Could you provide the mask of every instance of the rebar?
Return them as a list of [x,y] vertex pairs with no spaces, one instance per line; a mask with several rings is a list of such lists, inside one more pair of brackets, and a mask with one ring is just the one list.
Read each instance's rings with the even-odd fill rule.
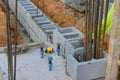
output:
[[40,1],[36,0],[36,5],[37,7],[36,14],[38,17],[39,6],[39,2]]
[[14,37],[15,41],[15,46],[14,59],[14,72],[13,70],[14,74],[13,72],[14,76],[13,74],[14,80],[16,80],[16,61],[17,49],[17,16],[18,8],[18,4],[17,0],[15,2],[15,27],[16,25],[15,30],[15,39]]
[[[103,57],[103,49],[104,41],[106,26],[107,17],[108,9],[109,1],[107,0],[106,1],[105,14],[104,27],[102,26],[104,11],[104,0],[101,0],[101,3],[100,0],[86,0],[86,18],[84,33],[85,31],[85,45],[84,43],[85,47],[84,60],[86,60],[87,61],[93,59],[91,58],[98,59],[99,59]],[[101,41],[101,37],[102,39],[102,48],[100,47],[101,43],[100,43]],[[93,38],[93,42],[92,44],[92,40]],[[94,32],[94,36],[93,34]]]
[[106,0],[106,1],[105,14],[104,26],[103,30],[102,41],[102,43],[101,54],[101,58],[103,58],[103,55],[104,43],[105,34],[106,28],[107,19],[108,11],[109,4],[109,0]]
[[5,1],[6,5],[6,22],[7,36],[7,46],[8,50],[7,54],[8,58],[8,80],[13,80],[12,70],[12,66],[11,62],[13,61],[11,59],[12,55],[11,57],[12,52],[11,47],[11,38],[10,25],[10,19],[9,6],[9,0],[7,0]]
[[97,50],[97,43],[98,39],[97,41],[98,37],[97,39],[98,36],[97,34],[98,32],[98,28],[99,16],[99,7],[100,1],[99,0],[95,0],[95,20],[94,33],[94,58],[97,58],[98,57]]
[[88,18],[88,0],[86,0],[86,8],[85,15],[86,13],[85,26],[84,31],[85,35],[85,39],[84,46],[85,47],[84,54],[84,59],[86,62],[87,58],[87,44],[88,46],[87,42],[88,44],[87,40],[88,42],[87,38],[88,34],[87,36],[88,31],[87,33],[87,28],[88,24],[87,26],[88,22],[87,20]]
[[93,4],[92,6],[92,0],[89,0],[89,8],[88,12],[89,10],[88,19],[88,24],[89,22],[88,27],[88,56],[89,54],[88,60],[91,60],[92,58],[92,8]]
[[103,14],[104,8],[104,0],[101,0],[101,5],[100,14],[100,18],[99,27],[98,40],[97,47],[98,45],[97,52],[100,59],[101,57],[100,51],[101,47],[100,49],[100,43],[102,31],[102,22],[103,16],[104,12]]

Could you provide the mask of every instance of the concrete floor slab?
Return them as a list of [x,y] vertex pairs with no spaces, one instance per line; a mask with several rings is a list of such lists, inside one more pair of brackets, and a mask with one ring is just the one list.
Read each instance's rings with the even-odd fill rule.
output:
[[[65,72],[64,59],[61,57],[56,55],[58,54],[55,53],[51,55],[47,55],[46,53],[43,59],[40,58],[40,49],[38,48],[34,48],[27,51],[27,52],[23,54],[17,55],[17,80],[73,80],[65,74]],[[2,71],[4,74],[3,76],[5,80],[8,80],[7,71],[7,56],[4,52],[3,54],[0,54],[0,66],[2,70]],[[53,71],[50,72],[48,69],[49,69],[48,66],[48,59],[47,61],[48,56],[52,56],[53,58]]]

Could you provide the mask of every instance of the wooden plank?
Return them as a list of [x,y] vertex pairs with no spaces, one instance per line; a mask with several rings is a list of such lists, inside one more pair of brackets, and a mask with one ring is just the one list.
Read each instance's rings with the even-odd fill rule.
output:
[[117,79],[118,77],[118,63],[120,52],[120,0],[115,0],[115,7],[114,11],[113,24],[112,31],[110,37],[109,53],[108,55],[107,66],[105,80],[119,80]]

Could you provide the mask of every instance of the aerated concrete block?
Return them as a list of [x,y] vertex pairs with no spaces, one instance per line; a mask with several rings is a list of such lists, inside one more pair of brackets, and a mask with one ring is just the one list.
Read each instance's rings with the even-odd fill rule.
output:
[[26,9],[27,12],[31,15],[37,15],[35,16],[40,15],[42,15],[42,12],[41,11],[37,11],[37,9],[30,9],[32,10],[28,9],[30,10]]
[[38,21],[46,21],[47,19],[48,18],[44,17],[44,14],[42,17],[38,16],[33,17],[32,16],[33,20]]
[[71,41],[78,40],[84,37],[84,35],[74,27],[69,27],[71,28],[64,28],[54,31],[53,32],[53,44],[57,47],[58,42],[60,45],[61,43],[61,53],[64,57],[65,56],[65,52],[66,48],[65,50],[66,46],[66,43]]
[[[47,41],[47,38],[45,33],[43,33],[45,32],[40,29],[37,28],[40,28],[39,25],[37,25],[35,21],[32,19],[31,14],[30,16],[28,12],[26,12],[27,10],[28,9],[23,6],[25,6],[30,7],[28,6],[32,7],[30,6],[34,4],[30,2],[31,1],[25,0],[28,1],[24,3],[22,2],[23,3],[18,2],[18,19],[19,19],[21,24],[23,25],[27,32],[31,35],[33,40],[36,41],[37,41],[39,40],[38,39],[41,39],[39,41],[40,41]],[[13,4],[13,0],[10,0],[10,4],[9,2],[10,6],[10,9],[11,7],[14,12],[15,10],[14,8],[15,4],[14,2]],[[43,37],[41,38],[42,39],[38,38],[39,36]],[[34,33],[32,35],[29,33]],[[23,5],[23,4],[27,4],[28,5]],[[38,34],[39,33],[41,34]]]
[[[80,61],[83,61],[83,55],[84,47],[84,43],[80,40],[76,40],[72,41],[66,43],[66,47],[65,50],[66,48],[65,53],[65,57],[66,57],[70,54],[74,56],[77,56],[75,57],[79,60],[78,61],[82,62]],[[79,58],[80,58],[81,59],[79,59]]]
[[[19,0],[18,3],[18,19],[20,22],[24,27],[27,32],[31,37],[34,41],[40,41],[44,42],[47,41],[49,36],[52,35],[53,32],[52,31],[57,29],[57,26],[50,20],[45,16],[40,9],[36,9],[38,8],[29,0]],[[16,0],[10,0],[9,3],[10,7],[13,12],[15,12],[15,3],[12,3]]]

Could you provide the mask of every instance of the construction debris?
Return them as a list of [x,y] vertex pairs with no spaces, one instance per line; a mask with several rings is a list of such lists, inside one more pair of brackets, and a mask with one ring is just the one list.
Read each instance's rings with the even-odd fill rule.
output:
[[[45,44],[43,43],[23,43],[25,44],[21,44],[17,46],[17,53],[25,53],[29,48],[34,47],[38,47],[45,46]],[[0,53],[7,53],[7,47],[0,47]],[[12,46],[12,53],[14,53],[15,49],[14,51],[14,46]]]

